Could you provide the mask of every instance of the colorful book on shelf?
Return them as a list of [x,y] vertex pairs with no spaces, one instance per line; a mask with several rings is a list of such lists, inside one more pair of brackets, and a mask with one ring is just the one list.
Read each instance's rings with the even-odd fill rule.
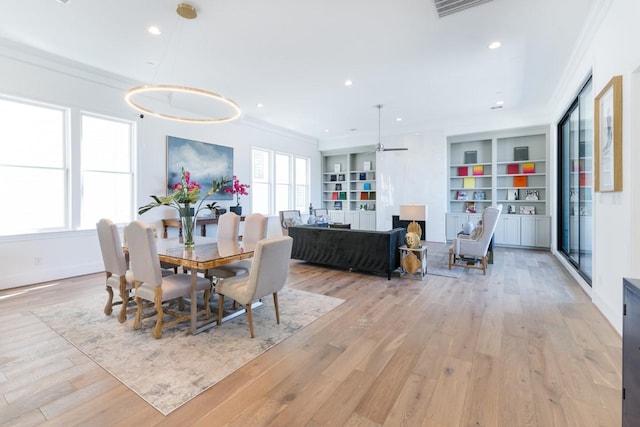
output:
[[468,176],[468,167],[464,166],[460,166],[459,168],[458,166],[458,176]]
[[345,192],[340,192],[339,195],[339,200],[346,200],[347,198],[347,193]]
[[463,181],[463,188],[467,189],[471,189],[475,188],[475,178],[473,177],[465,177]]
[[363,185],[363,189],[366,190],[371,190],[371,183],[364,183]]
[[507,174],[519,174],[519,164],[508,164],[507,167]]
[[368,195],[369,200],[376,200],[376,192],[374,191],[370,192],[369,193],[369,197]]
[[334,202],[334,209],[337,210],[341,210],[342,208],[342,203],[341,201],[338,201]]
[[525,176],[514,176],[514,187],[526,187],[527,185],[527,177]]
[[579,185],[582,187],[588,186],[592,185],[591,180],[591,176],[589,173],[581,172],[579,175]]
[[535,163],[529,162],[527,163],[523,163],[522,166],[522,173],[526,174],[530,174],[535,173]]
[[473,175],[475,176],[479,176],[484,174],[484,170],[483,165],[477,165],[473,166]]
[[332,192],[332,200],[337,200],[338,198],[338,193],[336,192]]
[[360,196],[360,200],[368,200],[368,193],[366,191],[362,191]]

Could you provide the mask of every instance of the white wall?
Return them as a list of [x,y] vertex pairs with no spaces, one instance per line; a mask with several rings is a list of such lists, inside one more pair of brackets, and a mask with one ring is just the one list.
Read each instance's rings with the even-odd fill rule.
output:
[[[69,63],[34,52],[16,49],[14,45],[2,44],[0,48],[0,68],[2,75],[0,82],[0,93],[72,108],[71,114],[77,114],[83,110],[137,122],[138,139],[137,162],[137,207],[146,204],[151,194],[164,194],[166,179],[166,135],[234,147],[234,173],[244,182],[251,182],[251,148],[255,146],[291,152],[311,158],[312,200],[320,199],[320,155],[315,140],[297,135],[245,118],[235,122],[213,125],[193,125],[157,119],[149,116],[139,120],[138,113],[126,105],[123,98],[125,91],[132,83]],[[103,267],[95,229],[25,236],[0,237],[0,256],[2,271],[0,278],[0,289],[8,288],[100,271]],[[159,208],[146,213],[141,219],[158,227],[161,218],[176,215],[170,208]],[[29,200],[21,200],[21,208],[29,208],[30,203],[37,204],[38,191],[46,191],[46,182],[43,187],[30,193]],[[244,196],[241,201],[245,212],[251,212],[251,196]],[[0,150],[9,149],[11,142],[2,140]],[[35,206],[46,216],[46,208]],[[71,144],[77,144],[78,138],[74,136]]]
[[640,15],[640,3],[636,0],[603,0],[591,26],[592,32],[584,34],[585,43],[578,52],[568,73],[568,77],[560,89],[554,112],[555,121],[559,120],[591,69],[593,73],[594,97],[616,75],[623,75],[623,191],[612,193],[596,193],[594,201],[593,259],[594,263],[591,295],[594,303],[618,331],[622,331],[622,278],[629,276],[640,277],[640,267],[636,261],[640,253],[640,247],[637,242],[640,237],[640,229],[637,223],[640,194],[637,183],[640,178],[640,172],[636,166],[640,158],[640,154],[635,146],[640,143],[637,125],[633,127],[632,122],[638,122],[638,77],[634,75],[640,64],[640,51],[637,45],[640,38],[640,28],[637,24],[637,19]]

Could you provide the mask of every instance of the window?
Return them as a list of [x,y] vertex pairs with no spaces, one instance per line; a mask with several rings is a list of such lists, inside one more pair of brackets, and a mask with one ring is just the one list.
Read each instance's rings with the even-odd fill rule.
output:
[[593,99],[591,78],[590,77],[558,125],[558,205],[559,209],[558,222],[558,249],[586,280],[590,285],[592,276],[592,265],[593,187]]
[[132,217],[134,198],[133,192],[132,153],[132,125],[128,123],[84,114],[82,118],[81,167],[82,173],[81,228],[93,228],[99,219],[105,217],[110,219],[116,223],[126,223],[131,221]]
[[68,190],[66,129],[65,123],[69,112],[62,108],[4,98],[0,98],[0,147],[2,154],[0,161],[0,179],[3,184],[5,205],[0,211],[0,235],[21,234],[42,230],[51,230],[67,228],[69,194]]
[[310,186],[309,181],[309,159],[291,154],[279,152],[277,153],[267,150],[254,148],[252,156],[253,162],[253,180],[252,184],[253,192],[253,210],[274,216],[278,211],[296,209],[304,212],[309,203]]
[[[67,108],[8,98],[0,97],[0,148],[3,154],[0,160],[0,178],[5,186],[5,192],[16,199],[0,211],[0,236],[41,232],[70,230],[80,228],[94,228],[98,218],[107,217],[118,223],[125,223],[132,220],[134,211],[133,152],[133,123],[86,114],[75,115]],[[82,135],[71,134],[70,129],[82,129]],[[75,125],[74,119],[81,122]]]

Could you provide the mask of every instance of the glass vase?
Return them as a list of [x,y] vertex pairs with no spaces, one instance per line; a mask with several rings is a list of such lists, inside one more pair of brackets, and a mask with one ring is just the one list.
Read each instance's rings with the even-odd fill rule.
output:
[[194,234],[196,222],[196,218],[194,214],[194,209],[190,207],[187,202],[184,207],[180,212],[184,242],[184,245],[187,249],[195,246],[194,238]]

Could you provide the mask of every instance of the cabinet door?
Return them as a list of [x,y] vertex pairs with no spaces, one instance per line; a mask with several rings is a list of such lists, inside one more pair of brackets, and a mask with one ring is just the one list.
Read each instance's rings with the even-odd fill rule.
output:
[[349,224],[351,225],[351,229],[359,229],[361,228],[359,211],[355,210],[344,211],[344,215],[345,219],[344,222],[345,224]]
[[526,216],[521,217],[521,246],[542,247],[550,247],[550,217]]
[[334,222],[337,223],[345,223],[345,211],[339,210],[329,210],[328,215],[329,213],[329,219]]
[[462,227],[468,220],[468,214],[446,214],[446,236],[447,240],[451,240],[455,239],[458,233],[462,231]]
[[376,213],[373,211],[360,211],[360,229],[372,231],[376,230]]
[[521,232],[520,231],[521,226],[520,221],[520,217],[504,215],[501,215],[497,224],[494,236],[494,242],[498,245],[502,244],[507,245],[515,245],[519,246],[521,244],[520,237]]

